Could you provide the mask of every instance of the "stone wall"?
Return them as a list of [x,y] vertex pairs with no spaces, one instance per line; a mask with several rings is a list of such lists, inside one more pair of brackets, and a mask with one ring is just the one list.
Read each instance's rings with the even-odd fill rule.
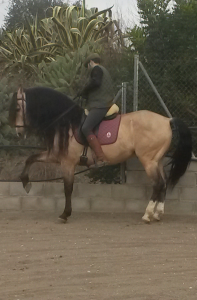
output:
[[[125,212],[131,210],[137,210],[144,209],[148,201],[143,201],[145,196],[143,190],[139,187],[132,188],[129,184],[119,185],[97,184],[75,183],[72,200],[73,207],[73,211],[82,211],[86,212],[90,211],[95,212]],[[30,192],[27,196],[26,191],[22,188],[22,184],[18,182],[14,183],[4,183],[0,182],[0,210],[20,210],[24,211],[29,210],[48,210],[56,212],[60,212],[63,210],[65,201],[64,196],[63,183],[32,183],[32,187]],[[135,197],[134,202],[132,196],[134,192]]]
[[[75,183],[74,188],[72,201],[73,205],[73,211],[96,212],[129,212],[131,211],[143,213],[148,203],[151,193],[151,186],[149,181],[143,168],[136,158],[127,162],[127,183],[120,185],[95,184],[79,183]],[[27,195],[21,183],[15,182],[16,183],[0,182],[0,210],[19,210],[23,211],[30,210],[41,210],[54,211],[54,213],[59,213],[63,211],[65,202],[64,198],[63,183],[33,183],[30,193]],[[188,170],[177,186],[175,188],[172,193],[168,192],[166,198],[165,213],[182,214],[197,214],[197,186],[196,182],[197,176],[197,162],[192,162]]]

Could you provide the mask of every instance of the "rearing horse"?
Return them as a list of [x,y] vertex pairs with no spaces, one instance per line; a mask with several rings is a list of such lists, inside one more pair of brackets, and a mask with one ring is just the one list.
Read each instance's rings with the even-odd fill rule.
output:
[[[111,144],[101,146],[107,159],[111,165],[121,163],[125,161],[133,156],[137,156],[144,168],[148,176],[152,181],[153,192],[145,213],[142,218],[145,222],[149,222],[153,219],[159,220],[164,211],[164,204],[167,187],[173,188],[177,183],[181,176],[185,173],[192,156],[192,141],[191,134],[187,126],[180,120],[176,118],[171,119],[152,112],[144,110],[121,115],[120,125],[116,141]],[[80,126],[84,114],[84,110],[65,95],[52,89],[43,87],[35,87],[24,90],[20,87],[18,92],[13,95],[12,102],[10,106],[9,116],[11,124],[16,127],[17,134],[24,134],[25,129],[32,129],[39,135],[45,138],[47,146],[47,151],[30,156],[26,161],[21,177],[24,188],[26,188],[29,182],[28,172],[32,164],[36,162],[51,162],[61,164],[63,175],[65,195],[65,208],[59,219],[66,220],[70,216],[72,211],[71,198],[73,187],[75,167],[80,163],[80,157],[83,151],[84,146],[76,140],[74,133]],[[178,137],[178,141],[170,162],[171,168],[167,177],[164,172],[162,160],[171,145],[173,134],[174,132]],[[87,166],[94,164],[94,155],[91,149],[88,147],[87,156]]]

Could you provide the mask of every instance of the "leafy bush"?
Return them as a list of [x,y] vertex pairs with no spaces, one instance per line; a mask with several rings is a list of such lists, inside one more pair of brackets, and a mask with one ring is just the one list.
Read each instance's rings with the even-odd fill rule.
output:
[[6,62],[4,72],[9,73],[17,73],[21,70],[25,71],[28,75],[36,72],[36,67],[41,61],[50,62],[59,53],[58,51],[61,47],[56,43],[46,43],[46,39],[40,35],[38,29],[37,24],[37,20],[35,19],[34,25],[30,25],[27,21],[28,27],[27,25],[28,31],[24,27],[16,29],[11,32],[5,31],[3,37],[0,41],[0,51],[1,61]]
[[81,87],[86,70],[83,63],[88,54],[92,51],[102,51],[102,47],[97,47],[96,44],[88,43],[71,54],[70,57],[67,53],[65,56],[56,56],[56,60],[47,65],[44,61],[38,65],[38,69],[37,80],[36,85],[40,86],[44,86],[51,87],[66,94],[73,96]]
[[[83,6],[79,8],[75,6],[67,7],[63,7],[57,6],[52,9],[52,16],[41,20],[40,22],[37,22],[37,16],[31,25],[26,18],[26,23],[10,32],[4,30],[3,35],[0,39],[0,61],[6,62],[5,71],[8,73],[18,72],[23,69],[28,74],[37,73],[36,67],[43,61],[46,63],[50,63],[51,61],[55,61],[57,55],[61,56],[70,55],[72,58],[72,52],[75,51],[91,41],[95,43],[109,43],[113,44],[113,40],[117,35],[114,29],[115,24],[111,18],[111,8],[99,12],[96,8],[85,10]],[[110,15],[107,17],[107,12]]]
[[90,178],[90,183],[108,183],[106,184],[116,183],[114,184],[120,183],[120,165],[118,164],[119,165],[108,166],[101,168],[97,169],[97,168],[91,170],[86,176],[89,178]]
[[14,133],[13,129],[9,126],[8,119],[8,114],[9,106],[10,102],[9,101],[12,95],[9,91],[10,91],[10,87],[8,87],[8,81],[6,77],[5,77],[0,80],[0,145],[9,145],[10,143],[10,138],[13,137]]

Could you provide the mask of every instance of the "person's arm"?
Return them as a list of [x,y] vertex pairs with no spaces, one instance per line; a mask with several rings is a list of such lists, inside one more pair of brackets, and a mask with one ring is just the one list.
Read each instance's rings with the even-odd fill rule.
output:
[[95,66],[92,71],[90,77],[90,79],[88,83],[84,88],[81,93],[80,93],[82,97],[83,97],[87,96],[88,92],[97,88],[101,85],[103,75],[103,71],[102,70],[99,66]]

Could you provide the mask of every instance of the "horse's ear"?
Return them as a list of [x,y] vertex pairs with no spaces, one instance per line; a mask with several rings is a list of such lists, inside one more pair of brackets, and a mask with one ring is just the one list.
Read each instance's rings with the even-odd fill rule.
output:
[[19,86],[17,93],[17,99],[22,99],[23,97],[23,92],[24,94],[23,87],[21,86]]

